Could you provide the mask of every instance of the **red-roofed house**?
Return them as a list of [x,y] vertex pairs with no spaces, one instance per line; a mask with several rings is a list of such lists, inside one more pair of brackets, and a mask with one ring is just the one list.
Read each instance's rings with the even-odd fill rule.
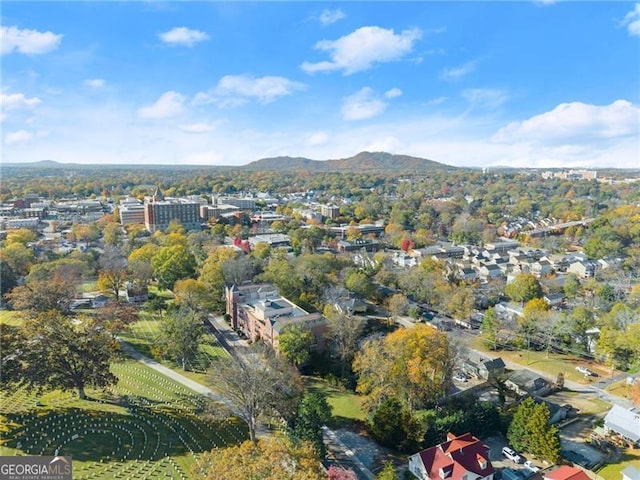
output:
[[589,476],[582,470],[576,467],[564,465],[544,475],[544,480],[590,480]]
[[431,447],[409,457],[409,471],[420,480],[493,480],[494,469],[489,459],[489,448],[469,432],[458,437],[448,432],[446,441],[436,446]]

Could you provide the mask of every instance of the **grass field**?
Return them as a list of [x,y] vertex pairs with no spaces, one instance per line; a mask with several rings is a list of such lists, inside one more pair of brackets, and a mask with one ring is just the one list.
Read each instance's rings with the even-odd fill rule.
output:
[[631,386],[626,384],[628,380],[624,379],[616,382],[607,387],[606,390],[613,394],[627,399],[631,401],[633,397],[631,393]]
[[[120,337],[141,353],[147,356],[154,358],[159,361],[163,360],[153,351],[153,347],[157,344],[160,333],[162,318],[158,315],[145,312],[141,312],[138,321],[130,325],[128,331],[122,333]],[[196,356],[192,363],[188,365],[189,371],[184,371],[176,365],[168,365],[181,374],[201,383],[204,382],[204,378],[211,360],[218,357],[224,357],[228,356],[227,352],[221,347],[215,338],[211,333],[207,332],[203,337],[198,351]]]
[[636,468],[640,468],[640,451],[631,449],[628,449],[624,451],[622,459],[618,463],[607,465],[597,472],[597,474],[606,480],[620,480],[622,477],[620,471],[631,465],[635,466]]
[[[588,362],[584,359],[576,355],[566,354],[551,353],[547,356],[546,352],[520,350],[521,351],[508,351],[504,350],[494,351],[489,351],[484,345],[480,337],[475,337],[472,342],[472,347],[478,350],[486,352],[492,355],[500,355],[504,360],[519,364],[523,367],[537,370],[546,374],[549,378],[555,379],[559,372],[564,372],[566,380],[586,385],[595,381],[599,378],[611,376],[611,369],[593,362]],[[598,377],[587,377],[575,370],[576,366],[585,366],[600,376]],[[615,370],[614,375],[621,373]]]
[[3,324],[17,327],[21,325],[22,321],[21,317],[19,316],[19,312],[12,311],[6,310],[0,310],[0,324]]
[[358,420],[365,420],[365,415],[362,409],[361,401],[361,397],[349,391],[343,390],[333,387],[322,379],[315,377],[305,377],[304,379],[307,390],[313,392],[321,392],[325,394],[328,402],[331,407],[335,426],[339,426],[347,421]]
[[130,361],[113,365],[112,370],[119,378],[118,385],[106,391],[87,391],[92,400],[79,400],[74,393],[52,392],[41,396],[21,390],[10,395],[0,394],[0,455],[68,455],[73,456],[74,479],[95,479],[130,478],[134,479],[189,478],[192,467],[202,452],[238,443],[247,438],[245,424],[234,418],[211,420],[205,414],[207,400],[176,382],[137,362]]

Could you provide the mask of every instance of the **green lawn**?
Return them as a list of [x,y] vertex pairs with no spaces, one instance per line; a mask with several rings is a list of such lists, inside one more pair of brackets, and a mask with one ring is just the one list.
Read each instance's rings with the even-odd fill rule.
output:
[[96,292],[97,290],[97,282],[94,278],[93,280],[87,280],[82,282],[81,289],[83,293]]
[[332,414],[337,424],[340,424],[349,421],[357,420],[361,421],[365,419],[365,415],[362,406],[362,398],[359,396],[347,390],[341,390],[330,385],[322,379],[315,377],[305,377],[304,379],[307,390],[313,392],[322,392],[327,396],[327,400],[332,409]]
[[21,390],[10,395],[0,394],[0,455],[53,455],[57,449],[60,455],[73,456],[74,478],[129,478],[144,479],[190,477],[191,468],[202,452],[238,443],[246,439],[247,433],[243,423],[234,418],[212,419],[203,415],[207,400],[176,382],[137,362],[130,361],[113,365],[112,370],[119,379],[118,385],[106,391],[87,391],[92,400],[80,401],[74,393],[52,392],[41,396]]
[[[164,361],[154,352],[153,347],[157,344],[161,329],[162,317],[156,314],[145,312],[141,312],[138,321],[130,325],[128,331],[122,333],[120,337],[141,353],[147,356],[154,358],[158,361]],[[190,365],[188,365],[189,370],[185,372],[176,365],[166,361],[167,366],[199,383],[204,383],[207,371],[211,360],[215,358],[228,356],[227,352],[221,347],[215,338],[211,333],[207,332],[203,337],[196,357]]]
[[[551,353],[532,351],[521,350],[515,351],[508,351],[504,350],[492,351],[488,350],[484,345],[480,337],[475,337],[472,342],[472,347],[485,352],[491,355],[499,355],[506,361],[510,361],[518,364],[526,368],[531,368],[544,373],[551,379],[555,379],[559,372],[564,372],[566,380],[582,384],[588,384],[597,380],[598,377],[586,377],[574,369],[579,365],[585,366],[602,377],[606,377],[611,375],[611,368],[593,363],[588,363],[578,355]],[[615,370],[614,375],[621,373]]]
[[22,319],[19,315],[19,312],[6,310],[0,310],[0,324],[3,324],[11,326],[19,327],[22,323]]
[[628,449],[623,454],[623,456],[619,462],[615,464],[611,464],[604,467],[597,472],[598,475],[606,480],[619,480],[622,478],[620,472],[625,468],[632,465],[640,469],[640,451],[636,450]]

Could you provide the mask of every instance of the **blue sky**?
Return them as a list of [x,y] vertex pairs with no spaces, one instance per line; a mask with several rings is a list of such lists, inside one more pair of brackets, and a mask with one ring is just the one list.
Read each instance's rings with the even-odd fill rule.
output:
[[4,162],[55,161],[89,163],[238,165],[266,157],[284,155],[323,159],[348,157],[364,150],[409,154],[459,166],[640,167],[640,2],[579,2],[546,0],[502,2],[169,2],[4,2],[1,14],[2,122],[2,158]]

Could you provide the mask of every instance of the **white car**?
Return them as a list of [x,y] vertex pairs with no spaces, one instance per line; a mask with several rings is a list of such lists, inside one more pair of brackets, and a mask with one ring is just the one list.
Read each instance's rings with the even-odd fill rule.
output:
[[452,378],[457,381],[462,383],[467,382],[468,379],[466,375],[462,373],[458,372],[456,374],[455,372]]
[[540,471],[540,468],[535,465],[531,460],[528,460],[524,462],[524,467],[534,473]]
[[578,372],[583,374],[586,376],[592,376],[593,374],[593,372],[587,368],[583,366],[577,366],[576,369]]
[[516,452],[512,449],[508,447],[503,447],[502,452],[503,456],[516,463],[521,463],[522,461],[522,457]]

